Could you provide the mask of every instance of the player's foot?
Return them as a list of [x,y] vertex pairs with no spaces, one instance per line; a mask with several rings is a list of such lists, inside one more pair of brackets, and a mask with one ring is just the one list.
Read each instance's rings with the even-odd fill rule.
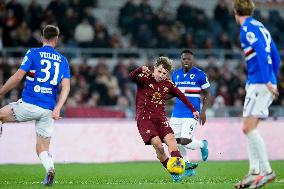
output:
[[207,160],[208,156],[208,144],[207,140],[203,140],[202,143],[203,143],[203,147],[201,149],[202,160],[205,161]]
[[182,179],[183,178],[179,175],[175,174],[171,174],[171,176],[174,182],[180,182]]
[[54,178],[55,172],[53,168],[51,168],[46,175],[46,176],[42,183],[42,186],[52,186]]
[[274,179],[275,181],[276,175],[274,171],[270,172],[272,173],[267,174],[262,176],[262,175],[256,178],[254,182],[251,184],[250,188],[255,189],[259,188],[273,181]]
[[185,163],[185,167],[186,171],[188,169],[194,169],[198,167],[198,163],[196,162],[192,162],[186,161]]
[[248,175],[244,177],[244,179],[239,182],[236,184],[235,183],[235,188],[239,189],[242,188],[247,188],[251,186],[257,177],[259,177],[259,174],[248,174]]
[[195,170],[191,169],[186,169],[188,170],[184,170],[186,171],[180,176],[181,178],[186,177],[194,176],[196,174]]

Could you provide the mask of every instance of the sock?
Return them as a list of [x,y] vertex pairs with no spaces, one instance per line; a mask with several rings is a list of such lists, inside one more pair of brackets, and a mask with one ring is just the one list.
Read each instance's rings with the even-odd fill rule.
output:
[[165,161],[161,162],[163,166],[167,169],[167,163],[169,159],[168,157]]
[[249,173],[247,174],[258,174],[260,173],[260,169],[258,156],[256,150],[256,149],[253,143],[253,137],[250,133],[247,135],[248,143],[248,149],[249,165]]
[[51,168],[54,169],[54,164],[51,156],[49,152],[45,151],[41,152],[39,155],[39,159],[40,159],[42,164],[46,170],[47,173]]
[[180,152],[181,151],[173,151],[170,153],[171,157],[179,157],[183,158]]
[[259,132],[255,129],[248,133],[248,137],[250,137],[253,145],[255,147],[255,151],[258,157],[259,161],[260,168],[263,173],[266,174],[271,173],[272,171],[268,158],[265,145],[263,140]]
[[190,143],[184,146],[189,149],[196,150],[202,148],[204,146],[202,141],[198,140],[194,138],[193,138],[191,143]]
[[187,150],[183,145],[179,144],[178,145],[178,146],[180,153],[183,157],[184,161],[189,161],[188,158],[187,154]]

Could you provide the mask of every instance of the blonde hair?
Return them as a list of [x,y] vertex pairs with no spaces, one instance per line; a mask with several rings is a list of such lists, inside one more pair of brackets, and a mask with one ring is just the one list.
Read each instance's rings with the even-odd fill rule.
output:
[[155,65],[157,67],[161,65],[163,66],[163,68],[169,72],[172,70],[172,63],[173,61],[167,57],[162,56],[158,58]]
[[253,0],[233,0],[233,8],[237,15],[242,16],[252,16],[255,8],[255,4],[254,4]]

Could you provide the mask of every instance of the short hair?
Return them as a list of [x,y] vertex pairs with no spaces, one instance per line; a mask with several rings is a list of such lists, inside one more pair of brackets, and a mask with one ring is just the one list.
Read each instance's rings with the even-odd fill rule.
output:
[[161,65],[163,66],[163,68],[169,72],[172,70],[172,60],[167,57],[162,56],[158,58],[155,65],[157,67]]
[[254,4],[253,0],[233,0],[233,8],[237,15],[242,16],[252,16],[255,8],[255,4]]
[[58,27],[53,25],[46,25],[43,30],[43,38],[47,40],[54,39],[52,38],[58,37],[60,32]]
[[181,55],[185,53],[187,53],[193,55],[195,54],[189,49],[184,49],[181,54]]

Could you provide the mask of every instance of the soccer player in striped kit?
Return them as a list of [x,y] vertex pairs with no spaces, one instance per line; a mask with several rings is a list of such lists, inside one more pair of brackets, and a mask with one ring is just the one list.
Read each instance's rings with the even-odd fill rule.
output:
[[[200,114],[200,121],[201,125],[204,125],[206,121],[206,111],[210,94],[209,89],[210,85],[206,75],[203,71],[193,66],[194,56],[193,52],[188,49],[182,50],[181,58],[182,68],[179,69],[173,72],[172,76],[172,80],[176,86],[180,89],[191,102]],[[179,149],[188,167],[196,168],[199,164],[188,161],[187,149],[195,150],[200,149],[203,161],[206,161],[208,157],[208,147],[207,149],[208,142],[205,140],[199,140],[193,137],[196,128],[198,124],[198,120],[194,119],[192,112],[186,111],[186,107],[183,102],[176,98],[170,122],[170,126],[171,126],[175,134],[178,144]],[[195,174],[194,169],[193,172],[187,172],[191,174],[186,176],[191,176]],[[202,100],[202,110],[200,111],[201,100]],[[204,97],[201,99],[201,92]]]
[[[53,131],[54,120],[58,120],[60,117],[60,112],[66,100],[70,90],[70,71],[68,62],[65,57],[55,50],[58,41],[59,33],[58,27],[53,25],[46,25],[43,30],[42,40],[43,46],[40,48],[33,48],[28,50],[19,68],[15,74],[11,76],[0,90],[0,99],[8,92],[19,84],[21,80],[25,77],[25,86],[22,93],[22,98],[15,102],[9,104],[0,109],[0,124],[10,122],[18,122],[35,121],[36,139],[36,151],[39,158],[46,171],[46,176],[42,183],[43,186],[51,186],[53,183],[55,172],[54,163],[51,155],[49,152],[49,146]],[[58,100],[57,97],[58,89],[61,84],[61,90]]]
[[257,129],[258,123],[263,119],[268,117],[268,109],[275,97],[279,95],[277,88],[277,78],[280,62],[278,51],[269,31],[265,28],[263,24],[251,17],[255,7],[253,0],[233,0],[233,7],[236,21],[240,26],[240,42],[244,53],[247,66],[246,99],[245,99],[243,113],[243,131],[246,136],[248,141],[249,171],[246,177],[234,186],[237,188],[259,188],[272,181],[276,178],[276,174],[272,169],[269,162],[264,142],[260,134]]

